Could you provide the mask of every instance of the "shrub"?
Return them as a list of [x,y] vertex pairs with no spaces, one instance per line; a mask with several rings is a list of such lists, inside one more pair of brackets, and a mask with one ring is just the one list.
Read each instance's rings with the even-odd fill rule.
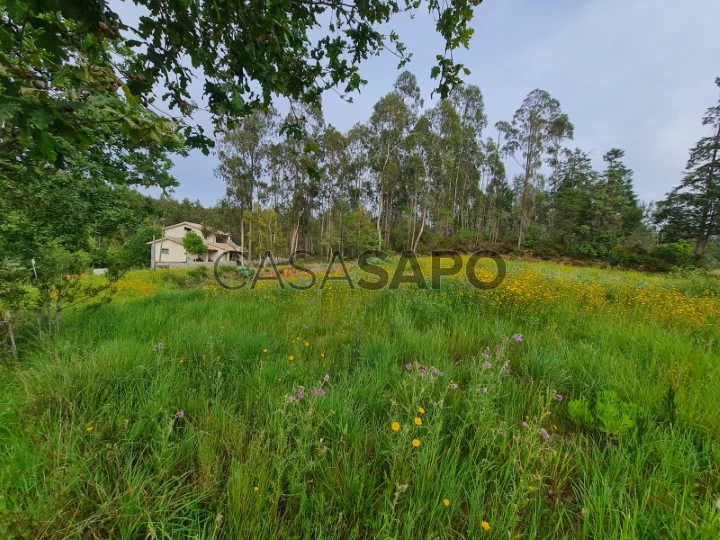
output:
[[689,266],[693,264],[693,258],[692,260],[693,251],[692,247],[687,241],[681,241],[673,243],[658,245],[654,250],[653,255],[675,266]]
[[635,426],[636,412],[634,405],[628,402],[621,401],[613,391],[601,391],[591,405],[584,397],[568,402],[568,413],[577,426],[589,430],[597,430],[611,437],[617,437],[626,433]]

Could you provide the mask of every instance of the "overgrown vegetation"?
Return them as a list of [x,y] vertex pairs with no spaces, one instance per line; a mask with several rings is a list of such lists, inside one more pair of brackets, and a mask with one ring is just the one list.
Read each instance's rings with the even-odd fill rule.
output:
[[0,444],[4,456],[0,466],[0,534],[4,537],[406,537],[635,537],[714,538],[720,526],[720,426],[715,405],[718,399],[718,326],[720,306],[717,292],[688,285],[687,279],[539,264],[511,265],[507,281],[495,291],[476,291],[461,279],[447,281],[441,290],[350,290],[342,283],[300,292],[267,283],[255,291],[221,292],[199,274],[180,282],[181,270],[132,272],[118,282],[118,300],[87,317],[81,312],[67,318],[62,336],[27,348],[17,363],[0,367]]

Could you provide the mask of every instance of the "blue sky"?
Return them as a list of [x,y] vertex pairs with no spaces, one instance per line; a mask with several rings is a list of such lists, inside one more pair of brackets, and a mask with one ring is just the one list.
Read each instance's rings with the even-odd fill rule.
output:
[[[716,0],[546,0],[485,0],[476,10],[473,24],[475,32],[470,49],[455,56],[473,71],[465,80],[482,88],[490,125],[485,135],[494,135],[494,122],[510,119],[526,95],[536,87],[546,90],[557,99],[575,126],[575,139],[567,144],[590,152],[596,166],[602,168],[602,155],[613,146],[626,151],[626,164],[634,170],[636,190],[643,201],[657,200],[679,182],[690,148],[706,131],[701,124],[702,113],[718,99],[714,78],[720,75],[720,40],[716,24],[720,19],[720,3]],[[376,101],[391,89],[398,75],[396,58],[389,54],[363,63],[362,73],[368,83],[349,105],[331,92],[324,97],[325,120],[344,130],[368,118]],[[391,24],[414,55],[408,67],[418,78],[427,105],[434,85],[428,74],[442,48],[430,15],[417,14],[415,18],[400,17]],[[187,197],[211,205],[224,195],[224,184],[212,174],[218,158],[194,152],[187,158],[176,158],[173,172],[180,183],[173,196],[180,199]],[[113,6],[121,15],[131,15],[135,7],[124,2]],[[196,99],[201,102],[201,85],[198,80]],[[509,174],[516,172],[511,161]],[[196,118],[205,125],[208,118]]]

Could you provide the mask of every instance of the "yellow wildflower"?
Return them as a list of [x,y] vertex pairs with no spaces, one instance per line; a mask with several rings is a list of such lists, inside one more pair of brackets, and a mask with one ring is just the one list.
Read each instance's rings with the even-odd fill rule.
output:
[[416,448],[417,448],[421,445],[421,441],[418,439],[416,438],[412,440],[412,446]]
[[88,426],[86,429],[87,432],[92,432],[94,430],[94,426]]
[[490,531],[491,527],[489,523],[486,521],[482,521],[481,524],[481,526],[485,532],[486,532]]
[[289,358],[290,361],[294,361],[295,358],[294,355],[290,355]]
[[307,341],[303,344],[307,347],[311,346],[309,345],[311,344]]
[[268,351],[268,350],[267,348],[263,348],[262,352],[265,353],[269,352]]
[[417,426],[421,426],[423,422],[422,423],[422,419],[423,418],[417,417],[414,418],[414,422]]
[[260,491],[259,490],[259,486],[254,486],[253,490],[256,492]]
[[399,431],[400,427],[400,423],[396,421],[395,421],[391,423],[391,429],[396,432]]
[[421,414],[425,414],[426,411],[425,410],[423,407],[418,407],[418,412]]
[[450,505],[450,500],[446,498],[444,499],[443,500],[443,504],[445,507],[449,507]]

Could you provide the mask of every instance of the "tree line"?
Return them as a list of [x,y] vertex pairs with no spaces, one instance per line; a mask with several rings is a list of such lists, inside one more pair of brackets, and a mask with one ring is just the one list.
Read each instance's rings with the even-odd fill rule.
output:
[[[717,231],[717,202],[693,218],[687,207],[687,186],[694,187],[704,202],[717,201],[713,150],[720,140],[717,133],[702,140],[682,185],[657,205],[641,204],[633,188],[633,172],[624,163],[624,150],[608,148],[601,171],[594,169],[588,152],[570,146],[575,128],[557,100],[544,90],[532,90],[510,120],[488,127],[482,91],[475,85],[462,85],[431,106],[425,107],[415,76],[406,71],[399,76],[392,90],[376,103],[369,118],[343,133],[324,118],[320,109],[296,107],[283,117],[272,109],[253,112],[224,133],[218,144],[219,165],[214,173],[226,183],[226,196],[212,210],[186,201],[180,205],[165,197],[156,203],[171,221],[185,219],[203,222],[231,232],[243,251],[255,258],[266,249],[284,255],[303,248],[328,259],[335,250],[350,258],[365,249],[426,252],[437,248],[472,249],[483,245],[504,252],[528,252],[543,256],[565,256],[663,268],[705,255],[709,241]],[[302,126],[300,135],[282,130],[289,123]],[[514,162],[521,172],[510,177],[507,171]],[[709,115],[704,124],[720,125],[713,116]],[[695,234],[699,219],[703,223],[701,237]]]
[[[0,333],[6,332],[14,313],[36,309],[46,314],[47,329],[57,324],[61,310],[102,292],[75,278],[92,266],[128,267],[148,264],[147,243],[163,222],[191,220],[231,232],[253,256],[266,249],[285,254],[301,247],[325,257],[335,250],[351,257],[367,247],[424,252],[436,248],[469,249],[478,245],[494,245],[499,251],[528,250],[537,255],[585,257],[648,267],[718,257],[718,146],[720,139],[720,105],[710,109],[703,121],[709,133],[694,147],[682,183],[654,208],[639,204],[621,150],[608,149],[603,170],[594,171],[585,152],[570,147],[574,126],[548,92],[533,90],[511,119],[488,128],[481,90],[461,82],[470,70],[453,61],[453,50],[469,46],[476,0],[404,2],[369,0],[359,4],[336,1],[294,0],[243,3],[219,0],[209,9],[188,9],[185,3],[137,1],[143,12],[136,25],[128,23],[105,2],[82,0],[71,2],[9,2],[0,6],[0,291]],[[344,133],[330,126],[318,108],[324,91],[335,88],[346,98],[365,83],[360,71],[361,60],[390,50],[403,67],[411,55],[395,32],[380,29],[401,12],[416,13],[420,9],[432,14],[445,47],[430,72],[439,101],[425,107],[415,77],[403,71],[393,89],[376,103],[370,118]],[[204,96],[215,127],[224,133],[217,146],[220,162],[216,174],[226,182],[227,195],[212,209],[163,197],[156,201],[140,194],[136,188],[156,186],[170,191],[176,185],[170,156],[195,147],[209,153],[217,145],[192,119],[199,106],[191,99],[189,86],[201,70]],[[281,95],[292,104],[290,114],[280,118],[271,105]],[[508,176],[510,162],[518,163],[520,174]],[[28,294],[30,284],[41,294]]]

